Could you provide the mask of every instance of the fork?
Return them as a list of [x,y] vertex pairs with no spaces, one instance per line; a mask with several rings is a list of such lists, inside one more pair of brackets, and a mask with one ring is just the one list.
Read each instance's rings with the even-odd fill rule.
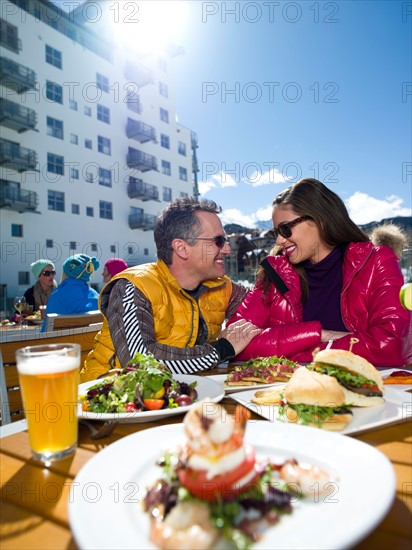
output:
[[118,423],[117,421],[113,421],[109,420],[103,422],[99,422],[99,426],[98,428],[94,425],[92,421],[86,420],[80,417],[79,423],[85,426],[89,429],[91,439],[95,440],[107,437],[113,432]]

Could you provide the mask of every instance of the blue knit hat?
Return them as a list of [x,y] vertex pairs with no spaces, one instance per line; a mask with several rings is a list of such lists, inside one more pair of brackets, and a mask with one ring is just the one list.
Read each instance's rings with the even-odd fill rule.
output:
[[53,271],[54,270],[55,272],[55,267],[54,263],[49,260],[45,259],[39,259],[31,264],[31,268],[32,272],[36,279],[37,280],[38,279],[45,268],[50,265]]
[[63,270],[65,274],[69,277],[76,279],[80,279],[86,281],[86,282],[90,281],[92,275],[95,270],[99,268],[100,262],[94,257],[90,257],[86,255],[82,254],[77,254],[70,257],[64,262],[63,266]]

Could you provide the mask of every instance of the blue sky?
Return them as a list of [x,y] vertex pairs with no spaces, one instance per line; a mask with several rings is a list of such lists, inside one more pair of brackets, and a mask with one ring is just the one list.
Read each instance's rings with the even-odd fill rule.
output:
[[[345,202],[354,221],[360,224],[393,216],[410,216],[412,187],[412,94],[411,53],[412,3],[404,1],[311,1],[210,2],[191,0],[175,4],[168,16],[168,31],[183,44],[185,54],[175,58],[177,114],[181,123],[198,134],[199,189],[201,194],[218,202],[223,208],[223,221],[252,226],[258,221],[271,219],[271,203],[276,194],[301,177],[316,177],[338,193]],[[162,13],[161,2],[155,1],[158,13]]]

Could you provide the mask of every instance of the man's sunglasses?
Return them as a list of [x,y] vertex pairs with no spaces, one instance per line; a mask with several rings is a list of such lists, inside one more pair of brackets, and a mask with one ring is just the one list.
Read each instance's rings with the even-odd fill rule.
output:
[[51,275],[55,276],[56,272],[55,270],[48,271],[50,270],[46,270],[42,272],[42,275],[48,277]]
[[274,228],[267,233],[267,234],[275,239],[277,239],[279,235],[285,238],[290,238],[292,234],[292,228],[296,225],[302,222],[313,218],[310,217],[312,216],[304,215],[293,220],[279,225],[278,228]]
[[230,245],[229,239],[227,237],[220,235],[217,236],[208,238],[196,238],[192,240],[198,240],[213,241],[216,246],[220,249],[224,247],[226,243]]

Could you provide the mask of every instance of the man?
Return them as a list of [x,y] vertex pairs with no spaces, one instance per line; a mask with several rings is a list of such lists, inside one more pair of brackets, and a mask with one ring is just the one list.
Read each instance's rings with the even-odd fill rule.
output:
[[161,360],[176,374],[188,374],[209,369],[241,352],[255,335],[262,331],[244,319],[234,324],[222,331],[222,323],[234,313],[247,293],[245,288],[233,282],[225,275],[224,256],[230,253],[230,245],[224,234],[222,223],[217,215],[221,210],[213,201],[182,198],[172,201],[159,215],[155,223],[154,234],[158,258],[158,262],[130,268],[118,274],[103,288],[100,298],[100,308],[105,317],[101,330],[97,336],[94,349],[89,355],[81,372],[81,382],[94,379],[112,368],[125,367],[135,353],[152,353],[156,359]]

